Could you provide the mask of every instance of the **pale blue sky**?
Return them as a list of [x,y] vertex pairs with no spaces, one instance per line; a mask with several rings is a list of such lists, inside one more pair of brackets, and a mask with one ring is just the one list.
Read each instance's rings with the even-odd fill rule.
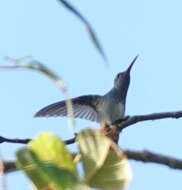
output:
[[[106,67],[102,59],[90,41],[82,23],[59,4],[57,0],[45,1],[6,0],[0,2],[0,22],[1,26],[0,37],[0,56],[1,64],[9,64],[4,61],[4,56],[17,58],[29,55],[44,63],[59,74],[69,85],[70,93],[72,97],[85,94],[103,94],[111,88],[115,74],[125,69],[133,58],[139,53],[140,56],[131,73],[131,83],[127,100],[126,115],[144,114],[162,111],[182,110],[182,89],[181,85],[182,75],[182,2],[178,0],[159,1],[155,0],[149,1],[140,0],[136,1],[95,1],[74,0],[74,4],[87,18],[95,29],[109,59],[110,67]],[[1,117],[0,134],[6,137],[31,138],[43,131],[53,131],[65,139],[72,137],[65,118],[37,119],[33,118],[34,113],[45,105],[62,99],[63,97],[59,90],[45,76],[29,71],[0,71],[0,90],[1,94],[0,103],[1,107],[0,112]],[[121,147],[139,150],[145,149],[179,158],[182,158],[181,144],[182,120],[167,119],[162,121],[146,122],[131,126],[123,132],[119,143]],[[133,172],[133,180],[129,188],[131,190],[152,189],[163,189],[168,190],[181,188],[182,171],[172,170],[164,166],[153,164],[146,164],[130,161]],[[8,190],[17,189],[21,190],[30,189],[29,183],[23,175],[18,172],[7,175]],[[1,152],[4,159],[12,159],[17,148],[23,145],[1,144]],[[82,120],[77,120],[77,129],[87,126],[98,126],[98,124]]]

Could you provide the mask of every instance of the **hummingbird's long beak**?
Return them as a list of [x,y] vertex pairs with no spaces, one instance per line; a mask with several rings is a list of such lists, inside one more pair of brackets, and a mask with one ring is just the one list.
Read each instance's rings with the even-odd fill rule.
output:
[[128,73],[130,73],[132,67],[136,60],[137,60],[138,56],[138,54],[133,60],[129,66],[126,71]]

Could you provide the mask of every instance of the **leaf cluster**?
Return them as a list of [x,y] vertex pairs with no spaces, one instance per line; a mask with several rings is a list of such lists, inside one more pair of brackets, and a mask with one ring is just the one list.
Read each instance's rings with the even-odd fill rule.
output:
[[[35,187],[35,189],[42,190],[88,190],[92,188],[107,190],[115,189],[116,190],[122,189],[127,186],[127,185],[131,179],[131,171],[126,157],[109,138],[106,137],[97,130],[89,129],[83,129],[78,135],[76,140],[80,153],[74,156],[68,150],[63,141],[58,137],[50,133],[43,133],[33,140],[25,147],[18,150],[16,155],[17,161],[17,167],[24,171]],[[82,177],[78,174],[80,173],[77,169],[77,157],[81,157],[81,163],[83,166],[84,176]]]

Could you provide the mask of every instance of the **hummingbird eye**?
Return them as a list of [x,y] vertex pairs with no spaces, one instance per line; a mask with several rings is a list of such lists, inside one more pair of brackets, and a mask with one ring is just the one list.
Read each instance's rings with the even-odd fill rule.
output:
[[120,75],[120,73],[118,73],[116,77],[118,79]]

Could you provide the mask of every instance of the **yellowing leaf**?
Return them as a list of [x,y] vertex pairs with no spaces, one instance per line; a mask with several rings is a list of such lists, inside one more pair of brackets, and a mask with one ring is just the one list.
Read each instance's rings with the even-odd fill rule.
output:
[[45,174],[44,173],[40,173],[37,169],[36,165],[34,163],[32,156],[32,151],[31,153],[29,149],[24,148],[17,151],[16,155],[17,161],[16,163],[18,168],[19,168],[25,172],[28,177],[32,180],[38,189],[41,188],[48,186],[48,182]]
[[36,153],[31,150],[27,148],[23,148],[25,149],[20,149],[17,153],[17,166],[24,171],[34,184],[37,189],[40,190],[46,189],[53,190],[69,190],[74,189],[73,186],[78,182],[76,178],[69,170],[63,169],[62,169],[51,163],[48,163],[44,161],[40,160],[40,159],[36,154]]
[[65,145],[63,141],[60,140],[60,138],[52,134],[48,133],[43,133],[45,134],[40,134],[36,139],[31,141],[28,145],[30,149],[34,151],[40,159],[49,163],[55,164],[58,167],[64,169],[66,169],[74,173],[75,174],[77,174],[75,163],[73,161],[72,155],[70,154]]
[[131,171],[128,162],[126,158],[121,151],[117,150],[111,150],[111,145],[113,145],[110,139],[101,134],[100,132],[92,129],[86,129],[84,130],[78,134],[77,140],[79,144],[81,155],[83,162],[83,166],[85,174],[85,180],[88,185],[95,188],[106,190],[119,190],[125,188],[131,179]]
[[99,132],[95,130],[91,129],[87,129],[80,132],[77,137],[77,142],[79,143],[79,147],[81,152],[82,162],[83,160],[83,166],[85,174],[85,177],[88,182],[92,177],[103,164],[105,160],[109,150],[111,143],[111,141],[106,137]]
[[120,190],[126,187],[129,183],[132,177],[131,170],[129,166],[128,161],[125,157],[120,156],[114,151],[110,151],[108,154],[106,159],[103,165],[92,178],[91,180],[90,178],[89,184],[91,187],[95,187],[100,189],[109,190]]
[[81,183],[83,184],[79,183],[81,184],[76,184],[73,188],[73,190],[90,190],[89,186],[86,186],[88,185]]

